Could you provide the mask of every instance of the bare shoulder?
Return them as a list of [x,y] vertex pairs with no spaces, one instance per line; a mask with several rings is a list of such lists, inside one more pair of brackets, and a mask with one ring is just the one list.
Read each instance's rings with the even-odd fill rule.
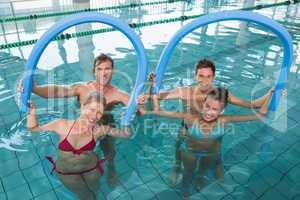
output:
[[79,96],[81,92],[86,91],[88,87],[88,83],[82,82],[78,82],[71,85],[72,90],[78,94]]
[[57,119],[55,120],[54,120],[42,126],[41,127],[42,131],[53,131],[60,135],[61,134],[63,134],[64,130],[65,128],[66,130],[67,124],[67,120],[63,119]]
[[72,86],[73,88],[82,89],[87,89],[91,83],[92,82],[76,82],[78,83],[74,83]]
[[71,130],[71,128],[72,130],[76,122],[76,120],[73,120],[61,119],[60,125],[59,129],[57,133],[60,135],[66,137],[64,136],[68,135]]
[[223,126],[229,121],[231,120],[229,119],[233,116],[227,115],[223,115],[219,117],[218,122],[219,123]]
[[181,87],[177,88],[177,90],[184,93],[189,92],[191,92],[193,88],[192,87],[184,86],[185,87]]
[[57,121],[56,119],[56,124],[58,127],[58,128],[62,130],[72,126],[72,125],[74,122],[73,120],[59,119]]
[[129,94],[122,90],[113,86],[112,85],[111,93],[114,97],[115,101],[119,101],[125,104],[127,104],[129,100],[130,96]]
[[193,114],[187,114],[189,113],[185,114],[185,118],[184,116],[185,120],[186,121],[192,124],[193,123],[195,123],[193,122],[197,120],[198,122],[200,118],[199,115]]
[[83,82],[81,83],[77,83],[73,85],[73,89],[76,94],[77,94],[78,98],[81,103],[84,101],[85,101],[89,94],[92,90],[90,86],[90,83],[92,82]]
[[124,91],[114,86],[112,86],[112,93],[113,91],[116,95],[125,96],[129,96],[128,93],[127,93]]
[[180,92],[182,98],[184,99],[188,99],[190,97],[194,90],[194,88],[192,87],[184,86],[186,87],[182,87],[178,88],[178,92]]

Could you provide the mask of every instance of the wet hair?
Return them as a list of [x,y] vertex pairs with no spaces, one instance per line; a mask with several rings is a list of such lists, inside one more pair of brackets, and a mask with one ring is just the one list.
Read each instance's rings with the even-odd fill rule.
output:
[[207,59],[203,59],[201,60],[200,60],[196,63],[195,68],[195,74],[197,74],[198,70],[201,69],[206,68],[210,68],[212,71],[214,76],[215,74],[215,66],[213,62]]
[[211,98],[220,102],[221,103],[223,103],[225,109],[226,105],[227,107],[228,101],[228,90],[223,87],[218,87],[214,89],[208,93],[208,96],[207,94],[205,101],[207,98]]
[[106,61],[110,61],[112,65],[112,68],[114,68],[114,63],[113,59],[109,56],[105,54],[101,53],[101,54],[97,56],[94,60],[93,67],[93,73],[95,73],[95,67]]
[[96,92],[91,92],[86,100],[83,104],[84,105],[85,105],[89,104],[93,102],[102,103],[105,108],[106,102],[106,100],[103,94],[99,92],[94,91]]

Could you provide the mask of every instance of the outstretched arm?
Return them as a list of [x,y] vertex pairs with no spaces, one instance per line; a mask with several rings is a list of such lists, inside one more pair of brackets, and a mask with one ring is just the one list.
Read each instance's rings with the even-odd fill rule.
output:
[[[156,93],[158,99],[183,99],[186,92],[185,88],[177,88],[169,91],[161,92],[160,91],[157,95]],[[150,97],[152,97],[152,92],[153,86],[154,88],[156,84],[155,81],[155,75],[154,73],[150,73],[148,79],[150,86],[145,94],[139,96],[139,104],[141,104],[145,105]]]
[[153,95],[152,98],[153,111],[151,113],[155,115],[166,117],[174,118],[183,119],[189,122],[192,121],[193,121],[194,117],[195,116],[187,113],[179,112],[174,112],[164,111],[160,110],[159,101],[158,102],[158,97],[157,95]]
[[188,114],[180,112],[176,112],[162,111],[153,111],[152,114],[160,116],[173,118],[184,119],[186,120],[190,118],[190,114]]
[[[79,96],[79,91],[82,86],[81,84],[75,84],[70,86],[58,85],[53,85],[37,86],[35,82],[36,81],[32,81],[32,92],[36,94],[41,97],[46,98],[61,98],[66,97]],[[22,80],[19,82],[18,91],[22,93],[24,88],[23,87],[23,80]]]
[[33,86],[32,91],[34,93],[44,98],[60,98],[67,97],[78,96],[79,94],[79,92],[80,84],[76,84],[69,86],[59,85],[55,85],[37,86]]
[[[184,95],[183,95],[185,91],[184,88],[177,88],[169,91],[159,92],[157,95],[158,98],[161,99],[182,99]],[[150,80],[148,81],[152,84],[151,91],[153,86],[154,88],[156,84],[155,75],[154,73],[150,73],[148,80]]]
[[251,108],[260,108],[264,103],[267,99],[270,93],[272,93],[273,89],[272,87],[272,89],[268,91],[265,95],[259,98],[254,101],[253,102],[241,99],[235,96],[231,93],[229,93],[228,100],[231,104],[237,105],[242,107]]
[[266,95],[265,100],[259,111],[257,112],[253,115],[249,115],[231,116],[222,116],[223,123],[224,122],[235,122],[250,121],[257,120],[263,118],[264,116],[268,111],[269,102],[272,96],[273,92],[270,92]]
[[161,99],[182,99],[183,95],[183,88],[177,88],[169,91],[159,92],[158,94],[158,98]]

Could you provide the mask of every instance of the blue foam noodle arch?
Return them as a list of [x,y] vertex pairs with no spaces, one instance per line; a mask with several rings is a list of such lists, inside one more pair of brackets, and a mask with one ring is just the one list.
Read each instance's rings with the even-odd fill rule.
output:
[[122,32],[131,42],[136,52],[138,66],[136,82],[131,95],[127,110],[123,118],[122,123],[124,125],[129,125],[130,121],[136,110],[136,100],[137,96],[141,93],[147,76],[148,67],[147,63],[147,59],[144,47],[137,34],[126,24],[118,19],[105,14],[98,13],[83,13],[71,15],[61,20],[52,26],[49,30],[45,32],[35,45],[30,55],[26,64],[24,73],[23,82],[24,92],[21,94],[20,109],[23,113],[28,111],[28,101],[30,97],[32,89],[32,81],[33,75],[40,57],[45,49],[52,40],[55,37],[70,27],[84,23],[103,23],[111,26]]
[[224,11],[222,12],[215,13],[200,17],[187,24],[177,31],[170,41],[164,49],[159,60],[158,64],[156,68],[156,86],[153,91],[155,94],[159,91],[165,70],[172,53],[174,49],[179,42],[184,37],[189,33],[200,27],[213,23],[222,21],[235,20],[239,20],[253,22],[263,26],[267,28],[277,35],[281,41],[283,45],[284,49],[284,56],[281,68],[280,73],[270,105],[270,110],[275,111],[279,101],[281,91],[285,86],[287,79],[288,73],[292,64],[293,58],[293,46],[291,37],[287,30],[281,25],[275,21],[269,18],[259,14],[248,11]]

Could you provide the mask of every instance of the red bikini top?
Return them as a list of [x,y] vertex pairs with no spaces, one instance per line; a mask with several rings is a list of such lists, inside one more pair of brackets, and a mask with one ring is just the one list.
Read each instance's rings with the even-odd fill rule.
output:
[[70,143],[67,139],[71,131],[75,124],[76,120],[75,121],[69,131],[66,137],[59,143],[58,148],[63,151],[72,152],[75,154],[79,155],[84,152],[87,151],[92,151],[96,145],[96,140],[95,142],[94,135],[91,141],[82,147],[78,149],[75,149]]

